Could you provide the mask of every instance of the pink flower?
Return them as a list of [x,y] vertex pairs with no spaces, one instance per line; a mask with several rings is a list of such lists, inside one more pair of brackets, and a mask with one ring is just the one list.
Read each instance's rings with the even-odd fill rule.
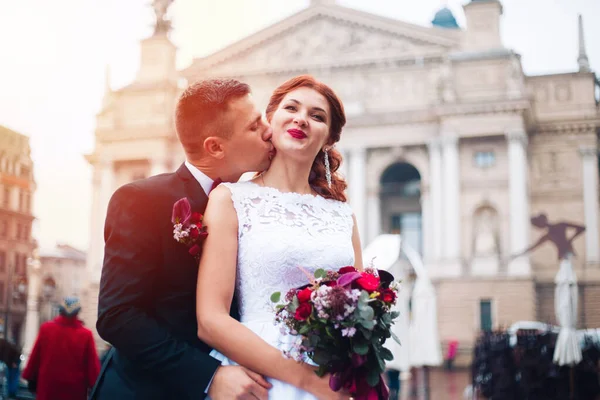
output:
[[173,207],[171,223],[176,224],[181,224],[185,227],[188,223],[192,214],[191,210],[191,206],[187,198],[184,197],[176,202]]

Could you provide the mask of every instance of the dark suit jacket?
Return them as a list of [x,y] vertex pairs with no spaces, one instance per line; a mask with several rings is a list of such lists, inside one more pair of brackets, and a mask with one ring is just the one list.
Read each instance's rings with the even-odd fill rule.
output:
[[198,263],[188,252],[188,248],[174,240],[171,219],[173,203],[186,196],[191,203],[192,211],[204,212],[208,199],[201,186],[183,164],[175,173],[160,175],[128,184],[118,189],[110,199],[105,227],[105,254],[100,287],[97,328],[101,337],[115,348],[107,358],[92,397],[98,399],[202,399],[206,389],[220,363],[208,355],[211,349],[197,337],[197,326],[195,309]]

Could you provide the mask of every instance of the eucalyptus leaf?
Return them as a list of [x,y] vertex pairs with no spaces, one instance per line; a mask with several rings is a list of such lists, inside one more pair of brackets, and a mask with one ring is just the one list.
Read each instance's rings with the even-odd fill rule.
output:
[[375,327],[376,324],[375,321],[371,320],[361,320],[360,323],[364,328],[371,330]]
[[314,277],[318,279],[318,278],[322,278],[326,277],[327,274],[325,270],[321,268],[318,268],[314,273]]
[[395,341],[400,345],[401,345],[401,341],[400,340],[397,336],[393,331],[390,331],[391,336],[394,341]]
[[353,351],[357,354],[362,355],[366,355],[369,351],[369,344],[367,343],[358,342],[353,344]]
[[381,347],[380,354],[383,359],[388,361],[392,361],[394,357],[393,356],[392,352],[388,349],[384,347]]
[[272,294],[270,298],[273,303],[278,303],[280,301],[281,297],[281,292],[276,292]]
[[374,387],[379,383],[380,379],[380,375],[379,371],[375,370],[369,370],[366,379],[369,386]]
[[372,307],[366,307],[360,311],[360,317],[364,319],[369,321],[374,319],[374,311]]

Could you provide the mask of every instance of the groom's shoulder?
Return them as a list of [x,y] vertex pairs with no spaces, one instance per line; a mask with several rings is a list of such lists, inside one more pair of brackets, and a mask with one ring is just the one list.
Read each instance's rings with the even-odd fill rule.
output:
[[117,189],[112,197],[127,196],[133,196],[142,198],[151,196],[152,198],[156,199],[167,193],[169,188],[172,188],[176,181],[176,173],[165,173],[147,178],[133,181],[122,186]]

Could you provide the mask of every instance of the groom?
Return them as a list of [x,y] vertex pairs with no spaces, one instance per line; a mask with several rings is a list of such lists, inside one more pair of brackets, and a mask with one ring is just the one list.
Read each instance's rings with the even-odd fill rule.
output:
[[113,346],[104,364],[91,398],[101,400],[203,399],[207,394],[213,399],[267,399],[268,383],[259,375],[239,366],[223,366],[209,355],[211,348],[198,339],[195,307],[198,261],[188,252],[189,248],[173,239],[172,207],[178,199],[188,197],[193,212],[204,213],[211,188],[220,181],[237,181],[244,172],[267,170],[272,155],[271,130],[252,100],[249,86],[236,80],[205,80],[190,86],[181,96],[176,107],[175,119],[177,135],[184,149],[187,161],[174,173],[163,174],[128,184],[118,189],[110,200],[105,226],[105,254],[100,287],[97,328],[101,337]]

